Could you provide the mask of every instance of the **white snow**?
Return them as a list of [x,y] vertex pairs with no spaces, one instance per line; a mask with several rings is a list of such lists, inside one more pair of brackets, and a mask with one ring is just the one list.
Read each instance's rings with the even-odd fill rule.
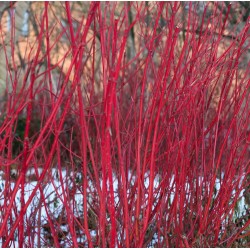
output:
[[[42,184],[42,189],[37,191],[36,194],[28,208],[25,215],[25,219],[31,219],[38,220],[39,213],[34,210],[40,206],[41,208],[41,220],[46,222],[47,215],[45,209],[44,204],[39,204],[41,200],[41,193],[42,191],[47,203],[49,203],[47,212],[55,217],[61,214],[64,205],[63,200],[68,197],[63,196],[62,184],[66,192],[70,192],[73,186],[73,176],[67,173],[67,172],[64,168],[62,172],[62,182],[60,181],[60,177],[57,173],[57,168],[51,170],[51,175],[54,177],[52,181]],[[74,197],[75,203],[74,213],[82,213],[83,209],[83,198],[82,191],[80,192],[82,185],[79,186]],[[160,192],[156,193],[161,183],[161,177],[157,173],[154,177],[153,187],[155,196],[154,197],[153,207],[157,204]],[[113,187],[116,207],[119,203],[120,199],[118,191],[119,189],[119,183],[118,176],[113,175]],[[27,202],[32,192],[37,185],[37,181],[32,181],[25,184],[25,202]],[[174,202],[173,201],[176,194],[176,180],[173,175],[168,181],[168,187],[174,187],[169,194],[170,203]],[[13,218],[16,217],[21,208],[20,200],[21,194],[21,190],[19,189],[15,197],[15,202],[17,215],[12,211]],[[4,195],[5,181],[2,177],[0,180],[0,206],[3,206],[4,202]],[[244,189],[242,189],[240,195],[241,198],[238,202],[239,211],[242,212],[244,211],[245,200],[243,195]],[[130,171],[128,172],[129,183],[133,186],[136,182],[137,176]],[[147,191],[149,187],[150,174],[151,173],[147,172],[144,179],[144,187]],[[212,198],[216,198],[218,194],[222,184],[217,177],[215,184],[215,187],[217,191]],[[186,182],[184,186],[186,194],[186,199],[189,200],[190,184]],[[95,190],[93,183],[89,180],[87,194],[91,191]],[[17,237],[11,244],[11,247],[18,247]],[[96,232],[93,230],[89,230],[92,237],[96,237]],[[4,215],[2,214],[0,209],[0,220],[2,221]],[[61,226],[61,230],[67,231],[66,226]],[[12,182],[11,187],[12,191],[16,183]],[[157,243],[157,235],[155,238],[153,243]],[[199,183],[202,183],[202,177],[199,178]],[[239,188],[242,184],[242,178],[239,183]],[[83,238],[79,238],[79,242],[83,242]],[[145,196],[147,202],[148,195],[146,192]],[[34,240],[37,245],[37,235]],[[34,171],[30,171],[30,174],[34,174]],[[0,172],[0,176],[3,176],[3,172]],[[107,186],[109,189],[109,184],[107,180]],[[66,245],[70,244],[65,241]],[[39,174],[41,174],[41,170],[39,170]],[[102,180],[99,181],[102,185]],[[231,194],[234,195],[235,191]],[[35,218],[33,217],[35,212]],[[129,193],[127,193],[128,197]],[[91,199],[90,195],[89,199]],[[0,244],[1,246],[1,239]]]

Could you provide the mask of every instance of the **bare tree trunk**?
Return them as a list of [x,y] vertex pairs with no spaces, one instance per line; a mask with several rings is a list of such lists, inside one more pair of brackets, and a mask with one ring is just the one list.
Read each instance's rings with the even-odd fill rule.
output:
[[[29,2],[17,2],[15,8],[15,22],[14,26],[15,32],[15,36],[12,42],[11,31],[7,31],[6,37],[5,37],[4,41],[1,41],[0,52],[0,90],[1,94],[0,98],[2,98],[2,96],[5,92],[7,85],[10,80],[9,67],[11,60],[11,50],[12,46],[15,46],[18,40],[18,39],[22,33],[22,29],[24,22],[24,17],[25,13],[29,10],[29,6],[30,6]],[[0,19],[2,19],[2,17],[3,13],[11,8],[10,3],[8,2],[2,2],[0,6]],[[8,91],[10,92],[12,91],[11,87],[10,83]]]

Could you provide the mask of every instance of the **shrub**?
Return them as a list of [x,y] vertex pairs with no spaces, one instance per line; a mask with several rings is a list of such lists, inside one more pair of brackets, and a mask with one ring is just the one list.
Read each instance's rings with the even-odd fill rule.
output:
[[[248,193],[250,185],[249,172],[250,139],[249,128],[249,18],[245,20],[245,11],[235,17],[239,4],[179,2],[82,3],[32,3],[28,6],[26,2],[8,6],[11,14],[11,30],[6,34],[1,30],[1,71],[6,73],[0,78],[5,87],[5,95],[1,97],[1,153],[0,228],[1,246],[6,247],[87,247],[219,247],[248,246],[250,218]],[[20,19],[26,10],[30,10],[30,31],[28,37],[20,35]]]

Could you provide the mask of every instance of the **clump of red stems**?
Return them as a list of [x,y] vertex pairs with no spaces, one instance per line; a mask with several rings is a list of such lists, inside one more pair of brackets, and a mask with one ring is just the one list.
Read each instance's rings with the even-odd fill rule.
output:
[[[241,211],[237,212],[250,185],[250,150],[249,61],[245,62],[245,56],[249,51],[249,20],[238,30],[229,28],[231,5],[225,8],[224,3],[205,3],[201,11],[199,4],[171,2],[89,3],[87,13],[75,16],[71,3],[62,3],[64,23],[54,14],[53,3],[46,2],[36,18],[38,26],[35,41],[25,43],[24,69],[17,65],[16,45],[11,38],[11,58],[6,57],[7,63],[6,93],[1,102],[0,147],[1,159],[0,208],[0,246],[5,247],[64,247],[149,247],[230,247],[240,244],[245,247],[249,242],[249,205],[246,201]],[[63,54],[55,63],[56,45],[65,43]],[[2,32],[2,49],[7,50]],[[15,28],[12,24],[11,31],[15,37]]]

